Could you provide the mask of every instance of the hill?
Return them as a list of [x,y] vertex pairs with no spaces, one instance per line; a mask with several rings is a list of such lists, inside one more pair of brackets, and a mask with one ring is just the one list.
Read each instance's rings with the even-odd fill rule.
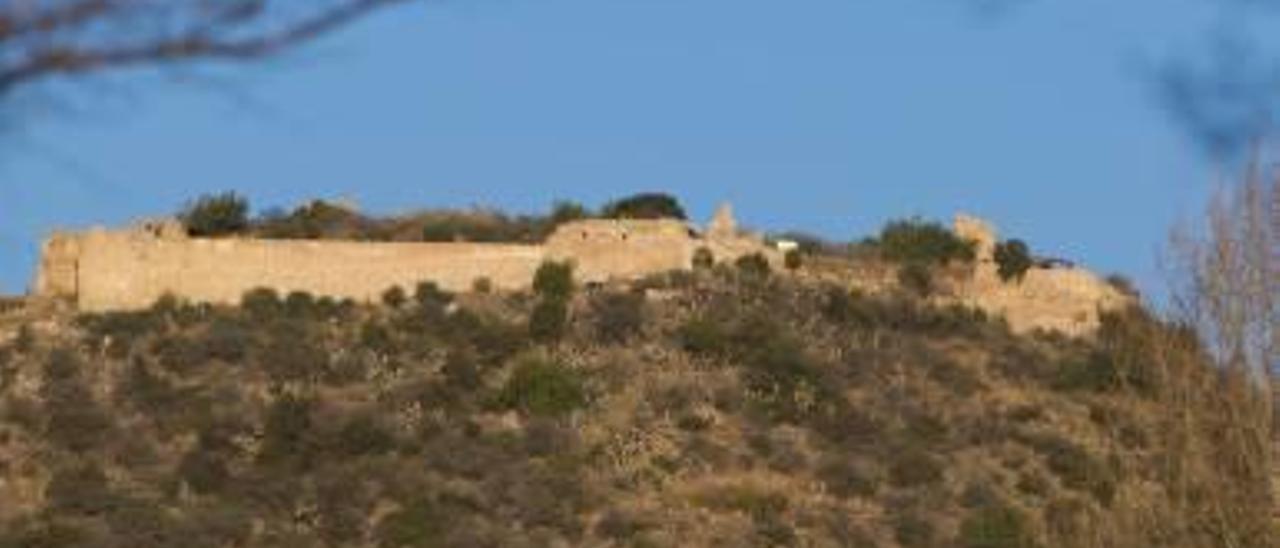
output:
[[450,294],[428,283],[409,291],[388,291],[382,304],[365,305],[262,290],[248,293],[240,306],[190,305],[166,298],[147,311],[56,317],[23,328],[0,349],[0,546],[883,546],[924,547],[1267,546],[1266,475],[1248,460],[1237,403],[1253,397],[1247,382],[1209,368],[1193,335],[1137,309],[1106,315],[1096,336],[1076,339],[1046,333],[1014,334],[1003,321],[962,306],[939,306],[906,290],[868,296],[831,283],[777,275],[746,260],[740,265],[655,276],[627,286],[575,289],[569,268],[544,266],[531,292]]

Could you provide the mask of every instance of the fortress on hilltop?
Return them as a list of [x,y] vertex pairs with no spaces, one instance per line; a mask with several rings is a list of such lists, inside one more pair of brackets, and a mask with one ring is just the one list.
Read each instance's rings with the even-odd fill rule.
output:
[[[499,291],[529,288],[538,267],[545,261],[572,261],[578,282],[632,281],[654,273],[692,269],[695,254],[706,248],[717,262],[730,262],[748,254],[762,254],[773,266],[782,267],[786,246],[769,244],[761,235],[740,229],[726,204],[704,229],[676,219],[588,219],[562,223],[544,242],[533,244],[448,242],[439,243],[191,237],[176,220],[146,222],[127,229],[55,233],[44,242],[33,298],[71,302],[78,311],[95,312],[143,309],[167,294],[195,302],[234,304],[249,290],[267,286],[282,293],[297,291],[367,302],[374,301],[391,286],[410,287],[426,279],[449,291],[468,291],[482,279]],[[1036,265],[1018,283],[1000,280],[994,258],[997,235],[987,222],[961,215],[956,218],[955,234],[976,243],[976,262],[935,301],[969,305],[1006,318],[1016,332],[1041,328],[1078,336],[1096,330],[1101,313],[1127,305],[1134,299],[1087,270],[1067,265]],[[874,293],[890,288],[883,271],[876,275],[846,274],[838,282]]]
[[758,235],[739,229],[728,206],[724,206],[704,232],[678,219],[589,219],[562,223],[543,243],[534,244],[443,242],[439,243],[189,237],[184,227],[175,220],[150,221],[120,231],[96,228],[83,232],[56,232],[44,242],[34,289],[35,297],[71,301],[79,311],[96,312],[146,308],[167,294],[193,301],[220,304],[238,303],[245,292],[264,286],[283,293],[298,291],[359,301],[374,301],[391,286],[411,287],[427,279],[450,291],[467,291],[483,278],[496,289],[514,290],[530,287],[536,269],[545,261],[573,261],[577,280],[588,283],[635,279],[654,273],[690,268],[696,251],[705,247],[719,261],[732,261],[745,254],[759,253],[778,266],[783,255]]

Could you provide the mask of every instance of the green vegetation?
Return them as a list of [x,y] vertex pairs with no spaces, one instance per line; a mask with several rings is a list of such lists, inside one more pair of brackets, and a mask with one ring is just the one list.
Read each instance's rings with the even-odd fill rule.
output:
[[917,218],[891,221],[883,227],[878,237],[869,242],[885,260],[906,264],[918,264],[928,266],[945,265],[954,261],[971,261],[974,257],[974,243],[961,239],[943,225]]
[[561,364],[537,359],[529,359],[517,365],[511,377],[506,383],[499,397],[499,401],[507,408],[517,409],[528,414],[544,416],[559,416],[586,406],[586,389],[580,373],[570,369]]
[[683,220],[687,218],[683,208],[675,197],[662,193],[641,193],[608,203],[601,209],[601,216],[605,218],[656,219],[666,218]]
[[249,226],[248,212],[249,206],[247,199],[234,192],[226,192],[221,194],[200,196],[195,202],[190,204],[179,214],[179,218],[185,225],[190,236],[213,237],[230,235],[244,232]]
[[997,244],[994,250],[994,260],[996,261],[998,274],[1003,281],[1021,281],[1025,274],[1034,264],[1034,260],[1026,243],[1017,239],[1012,239]]

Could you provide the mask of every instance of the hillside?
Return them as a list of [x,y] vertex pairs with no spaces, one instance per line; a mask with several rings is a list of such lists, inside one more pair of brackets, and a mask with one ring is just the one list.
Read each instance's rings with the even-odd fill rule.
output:
[[1265,476],[1238,459],[1240,429],[1219,396],[1240,389],[1233,379],[1206,369],[1192,337],[1137,310],[1107,316],[1098,337],[1076,340],[1048,334],[1013,335],[1004,323],[963,307],[937,308],[903,291],[872,298],[828,284],[799,281],[745,265],[654,277],[632,286],[573,290],[564,269],[544,268],[532,293],[450,295],[427,283],[413,291],[389,291],[379,306],[254,291],[239,307],[190,306],[169,299],[144,312],[64,317],[22,331],[0,351],[0,546],[902,546],[907,547],[1266,546]]

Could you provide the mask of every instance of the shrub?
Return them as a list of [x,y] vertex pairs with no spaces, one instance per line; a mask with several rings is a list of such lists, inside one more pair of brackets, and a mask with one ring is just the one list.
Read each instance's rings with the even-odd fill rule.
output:
[[210,237],[221,236],[243,232],[248,226],[248,203],[246,199],[234,192],[227,192],[215,195],[204,195],[188,206],[178,215],[190,235],[200,237]]
[[1034,262],[1027,245],[1022,240],[1013,239],[997,244],[994,251],[994,258],[997,264],[998,273],[1002,281],[1008,282],[1012,280],[1021,281],[1029,269],[1033,266]]
[[568,305],[563,301],[551,299],[545,299],[538,302],[532,310],[529,320],[529,334],[535,340],[542,342],[554,342],[563,337],[568,325]]
[[494,287],[491,279],[487,277],[482,276],[474,279],[472,285],[472,291],[481,294],[487,294],[492,292]]
[[527,414],[542,416],[560,416],[586,406],[586,392],[585,385],[580,373],[559,363],[536,359],[528,359],[519,364],[503,388],[499,397],[500,403],[506,408],[519,410]]
[[768,261],[761,253],[751,253],[740,257],[735,261],[735,265],[739,273],[752,279],[763,279],[769,276],[771,269]]
[[899,516],[894,525],[894,537],[903,548],[924,548],[936,546],[936,532],[932,523],[915,512],[911,512]]
[[1121,274],[1114,273],[1107,276],[1105,280],[1108,285],[1125,295],[1135,298],[1140,297],[1140,292],[1132,280]]
[[552,227],[569,222],[589,218],[592,213],[579,203],[568,201],[558,201],[553,204],[548,221]]
[[708,248],[704,247],[700,247],[695,250],[692,260],[692,267],[695,269],[704,270],[712,268],[715,263],[715,258],[713,252]]
[[721,354],[726,350],[730,343],[730,334],[727,327],[724,323],[708,317],[697,317],[687,321],[677,330],[677,335],[680,340],[682,348],[689,353],[703,356]]
[[802,252],[796,249],[792,249],[787,251],[784,256],[784,267],[793,271],[798,269],[802,266],[803,260],[803,256]]
[[365,455],[376,455],[388,452],[395,448],[395,438],[389,430],[373,415],[362,412],[347,420],[336,434],[333,440],[333,448],[337,453],[349,457],[355,457]]
[[283,303],[285,312],[290,316],[296,318],[306,318],[314,315],[316,308],[316,299],[311,293],[304,291],[291,291],[286,296]]
[[687,218],[684,210],[676,198],[670,195],[662,193],[641,193],[608,203],[602,209],[602,216],[606,218],[654,219],[669,218],[683,220]]
[[100,465],[90,461],[85,461],[55,470],[45,489],[45,495],[52,507],[58,510],[76,514],[99,514],[110,509],[114,505],[115,499],[109,488],[108,479]]
[[875,243],[881,257],[887,260],[902,263],[946,264],[953,260],[968,261],[974,259],[974,243],[960,238],[940,224],[919,219],[891,221],[884,227]]
[[442,546],[446,523],[441,514],[431,502],[424,498],[418,498],[382,519],[378,525],[376,535],[379,541],[378,546],[393,548],[411,546]]
[[1090,492],[1096,499],[1104,504],[1110,504],[1114,497],[1116,486],[1116,473],[1106,463],[1094,457],[1084,448],[1066,439],[1047,435],[1031,437],[1028,441],[1036,450],[1044,456],[1047,467],[1059,477],[1063,485],[1069,488]]
[[960,543],[965,548],[1030,548],[1037,546],[1025,516],[1019,510],[1004,506],[986,507],[967,517],[960,525]]
[[454,296],[450,293],[441,289],[436,282],[428,281],[424,281],[419,283],[416,287],[414,295],[414,300],[420,308],[426,311],[437,313],[442,313],[445,308],[453,302]]
[[903,264],[898,270],[897,277],[899,285],[913,294],[919,297],[927,297],[933,292],[933,285],[932,272],[930,267],[923,263],[917,262]]
[[565,301],[572,296],[574,285],[572,264],[568,262],[560,262],[548,261],[541,264],[535,274],[533,285],[533,289],[536,294],[545,299]]
[[250,290],[245,293],[241,299],[241,308],[251,316],[260,319],[270,318],[278,313],[282,305],[279,295],[274,289],[262,287]]
[[596,335],[602,341],[608,343],[621,343],[626,341],[643,327],[644,319],[644,296],[634,292],[626,293],[610,293],[597,296],[592,299],[591,306],[593,312]]
[[918,448],[909,448],[904,451],[892,462],[889,472],[889,477],[892,484],[897,487],[906,488],[930,485],[940,482],[944,474],[943,465],[938,458]]
[[311,400],[297,398],[286,395],[274,401],[267,410],[263,434],[261,455],[264,460],[273,461],[306,455],[311,444],[312,419],[311,414],[314,405]]
[[13,342],[13,348],[16,352],[24,354],[29,352],[35,347],[36,341],[36,336],[34,331],[29,324],[23,323],[19,328]]
[[383,292],[381,296],[382,303],[388,307],[395,309],[397,309],[404,305],[407,300],[407,296],[403,288],[399,286],[392,286]]

